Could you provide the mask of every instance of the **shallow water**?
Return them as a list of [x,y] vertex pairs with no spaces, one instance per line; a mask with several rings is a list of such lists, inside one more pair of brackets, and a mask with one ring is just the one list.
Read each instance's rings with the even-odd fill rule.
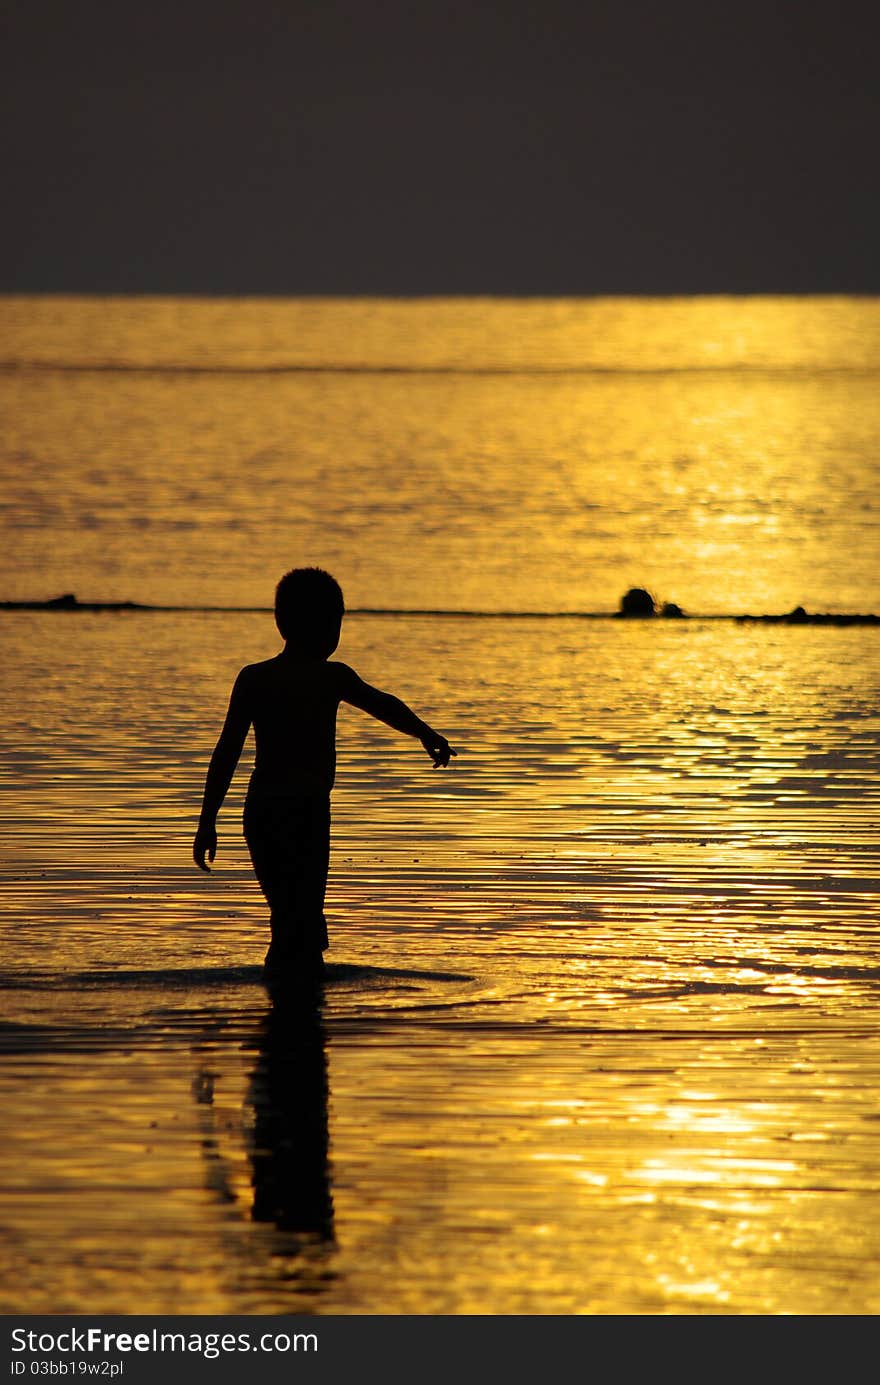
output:
[[350,616],[340,651],[367,678],[400,694],[462,749],[450,771],[434,773],[419,748],[350,710],[342,710],[329,904],[331,970],[319,1020],[271,1005],[258,977],[267,928],[238,827],[247,767],[243,762],[222,816],[218,869],[206,879],[188,861],[207,758],[236,668],[276,648],[267,616],[5,614],[2,621],[3,1049],[4,1311],[420,1313],[874,1313],[877,1309],[880,1030],[877,957],[880,638],[875,629],[731,625],[724,622],[504,621]]

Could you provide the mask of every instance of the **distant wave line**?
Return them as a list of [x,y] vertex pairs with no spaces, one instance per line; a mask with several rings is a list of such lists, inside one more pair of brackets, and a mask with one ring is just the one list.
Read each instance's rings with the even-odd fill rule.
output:
[[357,375],[518,376],[661,376],[737,374],[752,376],[873,376],[880,373],[880,364],[837,365],[823,364],[695,363],[682,365],[524,364],[475,364],[437,363],[433,364],[316,362],[252,364],[219,363],[214,364],[151,362],[72,362],[71,361],[0,360],[0,373],[33,372],[88,374],[237,375],[243,376],[312,374]]
[[[265,606],[194,605],[190,604],[163,605],[128,601],[80,601],[74,597],[66,596],[45,601],[0,601],[0,611],[145,614],[159,613],[202,614],[273,614],[273,608]],[[623,616],[621,611],[519,610],[487,610],[440,608],[412,608],[354,607],[345,612],[349,616],[392,618],[407,617],[488,620],[613,620],[629,624],[645,623],[646,617]],[[785,614],[689,613],[676,619],[659,615],[650,619],[652,624],[686,623],[697,621],[753,622],[800,625],[880,625],[880,615],[847,613],[809,613],[800,609]]]

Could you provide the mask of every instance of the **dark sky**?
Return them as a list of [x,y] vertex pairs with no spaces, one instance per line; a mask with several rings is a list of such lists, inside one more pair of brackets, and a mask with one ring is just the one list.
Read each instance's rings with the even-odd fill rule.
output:
[[435,4],[433,0],[155,0],[4,0],[2,21],[3,209],[0,221],[0,291],[397,294],[880,292],[880,114],[877,4],[807,0],[699,0],[547,0]]

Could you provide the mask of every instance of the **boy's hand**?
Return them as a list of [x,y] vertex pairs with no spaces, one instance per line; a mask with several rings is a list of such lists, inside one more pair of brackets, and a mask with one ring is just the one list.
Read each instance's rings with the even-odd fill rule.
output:
[[215,828],[200,824],[195,835],[193,846],[193,858],[196,865],[204,872],[210,873],[210,869],[205,860],[206,855],[213,865],[217,848],[217,834]]
[[458,753],[451,748],[447,740],[436,732],[429,730],[421,739],[421,743],[433,762],[433,768],[449,766],[450,757],[455,757]]

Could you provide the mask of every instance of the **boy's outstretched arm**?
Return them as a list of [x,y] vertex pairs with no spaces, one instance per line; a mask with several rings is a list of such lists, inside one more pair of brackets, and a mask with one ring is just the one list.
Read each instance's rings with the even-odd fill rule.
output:
[[211,758],[207,774],[199,822],[193,844],[193,858],[197,867],[206,872],[210,871],[206,858],[213,864],[217,847],[216,818],[229,787],[251,723],[251,716],[244,688],[244,670],[234,684],[225,721]]
[[366,683],[348,665],[339,665],[344,671],[342,700],[361,709],[394,729],[418,739],[432,760],[434,768],[446,767],[457,752],[451,748],[447,740],[423,721],[401,700]]

